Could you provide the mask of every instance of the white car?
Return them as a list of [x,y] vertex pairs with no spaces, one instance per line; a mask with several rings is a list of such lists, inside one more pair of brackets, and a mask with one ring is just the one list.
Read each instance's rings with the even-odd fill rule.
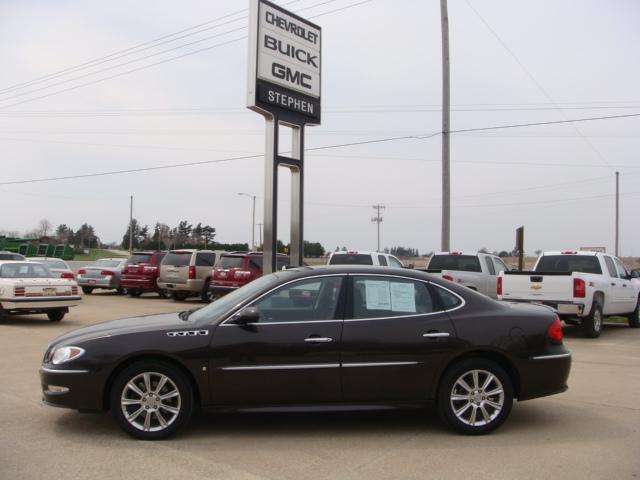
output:
[[17,314],[46,313],[49,319],[56,322],[62,320],[70,307],[78,305],[82,299],[76,282],[71,279],[58,278],[44,265],[40,263],[24,261],[0,261],[0,314]]
[[60,278],[74,279],[75,275],[67,263],[63,260],[58,258],[46,257],[27,257],[26,259],[27,261],[38,262],[43,264],[47,266],[50,271],[56,276]]
[[399,268],[404,268],[403,264],[395,256],[385,253],[380,252],[358,251],[335,251],[330,254],[327,265],[368,265],[388,267]]

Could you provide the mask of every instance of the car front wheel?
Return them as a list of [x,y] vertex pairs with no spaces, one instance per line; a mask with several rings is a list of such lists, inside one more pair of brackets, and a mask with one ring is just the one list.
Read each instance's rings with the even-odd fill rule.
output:
[[495,362],[481,358],[472,358],[455,364],[447,370],[443,377],[438,394],[438,409],[441,416],[448,424],[461,433],[473,435],[478,435],[488,433],[497,428],[505,421],[511,410],[514,394],[511,380],[507,373]]
[[192,386],[184,374],[173,365],[160,361],[142,361],[129,366],[118,375],[111,390],[110,401],[112,415],[123,430],[134,437],[145,440],[154,440],[166,438],[188,424],[194,408]]

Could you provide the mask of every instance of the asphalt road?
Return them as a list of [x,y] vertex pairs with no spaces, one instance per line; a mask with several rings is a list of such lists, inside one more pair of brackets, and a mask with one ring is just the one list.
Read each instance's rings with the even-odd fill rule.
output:
[[84,414],[41,405],[38,367],[49,340],[71,329],[109,319],[148,313],[178,311],[186,305],[148,295],[133,299],[105,293],[85,296],[83,305],[76,308],[59,324],[50,323],[42,314],[29,317],[0,317],[0,350],[2,354],[0,400],[0,479],[81,479],[146,478],[167,480],[214,479],[426,479],[490,478],[495,479],[640,479],[640,330],[608,323],[600,340],[583,339],[578,328],[566,327],[567,344],[575,356],[568,393],[515,405],[510,418],[500,430],[485,437],[466,437],[453,433],[441,424],[434,412],[405,411],[263,414],[227,414],[204,412],[195,418],[190,428],[175,439],[159,442],[133,441],[114,424],[108,414]]

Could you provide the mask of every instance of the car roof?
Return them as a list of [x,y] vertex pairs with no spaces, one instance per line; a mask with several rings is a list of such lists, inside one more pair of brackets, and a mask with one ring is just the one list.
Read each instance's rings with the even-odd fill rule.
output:
[[62,262],[64,262],[64,260],[56,257],[26,257],[27,260],[58,260]]
[[588,251],[574,250],[565,250],[561,251],[554,251],[544,252],[540,255],[542,256],[553,255],[574,255],[597,256],[600,252]]
[[439,255],[461,255],[472,256],[476,256],[480,254],[496,256],[490,253],[478,252],[471,253],[467,252],[453,251],[446,251],[444,252],[437,252],[432,255],[432,256]]

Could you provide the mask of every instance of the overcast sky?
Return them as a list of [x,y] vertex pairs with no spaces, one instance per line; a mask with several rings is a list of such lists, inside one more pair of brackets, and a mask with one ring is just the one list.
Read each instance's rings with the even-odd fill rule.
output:
[[[0,4],[0,182],[6,182],[221,159],[264,153],[264,119],[245,108],[247,53],[245,1],[151,0],[125,1],[3,0]],[[640,2],[633,0],[450,0],[452,130],[636,113],[640,113]],[[456,134],[451,135],[452,192],[451,245],[454,250],[512,250],[517,226],[526,225],[526,252],[596,246],[614,247],[615,170],[620,171],[621,254],[640,256],[638,209],[640,202],[640,117]],[[432,133],[441,130],[441,43],[439,1],[374,0],[344,9],[362,0],[280,0],[287,8],[313,18],[323,29],[322,126],[307,128],[306,145],[313,147]],[[166,223],[173,226],[182,219],[214,225],[219,242],[251,241],[250,199],[236,194],[242,192],[258,195],[257,222],[263,218],[264,160],[256,158],[145,172],[28,184],[0,185],[0,230],[30,231],[42,217],[77,228],[85,221],[93,225],[103,242],[120,241],[128,223],[130,194],[135,196],[134,215],[142,224]],[[436,136],[313,151],[306,156],[305,240],[319,241],[327,248],[376,249],[373,204],[386,204],[381,227],[381,247],[406,246],[425,252],[440,250],[441,138]],[[233,15],[199,28],[203,32],[114,59],[22,88],[6,89],[229,14]],[[282,172],[279,237],[288,242],[289,174]],[[147,68],[141,67],[215,45],[220,46]],[[140,70],[95,82],[136,68]],[[90,81],[95,83],[55,94]]]

